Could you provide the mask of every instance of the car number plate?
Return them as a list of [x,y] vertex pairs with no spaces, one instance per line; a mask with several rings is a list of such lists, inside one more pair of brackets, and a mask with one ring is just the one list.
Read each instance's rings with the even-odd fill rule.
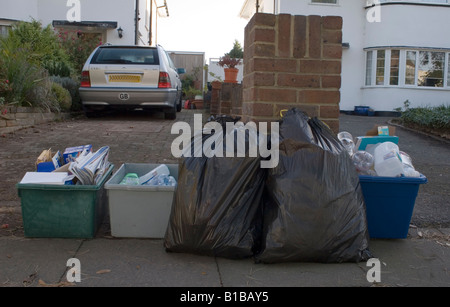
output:
[[139,75],[109,75],[109,82],[115,82],[136,83],[140,83],[141,81],[141,76]]

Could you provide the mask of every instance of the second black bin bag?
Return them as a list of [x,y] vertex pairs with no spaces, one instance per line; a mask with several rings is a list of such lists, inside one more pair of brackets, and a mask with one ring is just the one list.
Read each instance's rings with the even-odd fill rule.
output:
[[368,248],[368,235],[365,205],[359,179],[350,157],[339,141],[325,124],[317,119],[311,119],[304,113],[297,109],[291,109],[284,117],[280,124],[280,162],[276,168],[269,170],[266,187],[267,197],[265,197],[262,250],[255,258],[265,263],[292,262],[357,262],[366,260],[371,257]]
[[[261,235],[260,225],[262,221],[262,197],[266,172],[260,165],[261,160],[259,156],[251,158],[247,151],[245,157],[206,157],[203,153],[201,157],[192,157],[184,158],[179,167],[178,185],[165,238],[164,245],[167,252],[178,252],[237,259],[252,257],[259,246]],[[224,134],[216,133],[212,134],[202,133],[202,143],[214,141],[218,142],[223,141],[224,151],[228,150],[226,143],[226,123],[239,120],[229,117],[222,117],[209,120],[219,122],[222,126]],[[245,143],[249,146],[249,138],[255,138],[256,130],[246,134]],[[238,150],[236,141],[233,149]],[[232,134],[236,133],[239,129],[235,129]],[[195,141],[191,141],[192,149]]]

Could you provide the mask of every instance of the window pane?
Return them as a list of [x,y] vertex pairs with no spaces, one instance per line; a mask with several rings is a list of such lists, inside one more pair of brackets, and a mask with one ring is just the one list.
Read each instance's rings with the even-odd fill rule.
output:
[[390,85],[398,85],[399,83],[399,70],[400,54],[400,50],[391,50],[391,59],[390,78]]
[[372,85],[372,74],[373,56],[373,51],[369,51],[367,52],[366,67],[366,80],[365,85],[368,86]]
[[415,85],[416,64],[416,52],[414,51],[407,51],[406,58],[406,63],[405,80],[405,84],[408,85]]
[[440,52],[421,51],[419,54],[418,82],[418,86],[435,87],[443,87],[444,65],[445,53]]
[[377,53],[377,60],[376,79],[376,85],[384,85],[384,81],[385,65],[385,50],[378,50]]
[[447,72],[448,70],[447,79],[447,86],[449,86],[450,88],[450,52],[448,55],[448,68]]
[[119,64],[142,65],[159,65],[159,61],[158,52],[156,48],[145,48],[111,47],[107,47],[105,48],[100,48],[94,56],[92,60],[91,64]]

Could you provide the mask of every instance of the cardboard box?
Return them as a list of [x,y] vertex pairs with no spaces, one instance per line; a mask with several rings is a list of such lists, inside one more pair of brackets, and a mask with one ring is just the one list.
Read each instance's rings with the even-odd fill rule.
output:
[[84,150],[88,150],[86,151],[90,152],[92,151],[92,145],[83,145],[85,146],[81,146],[66,148],[63,154],[64,164],[74,161]]
[[395,136],[374,136],[372,137],[357,137],[356,141],[356,145],[357,150],[363,151],[368,149],[367,148],[371,145],[375,145],[379,143],[390,142],[391,142],[398,145],[399,141],[399,138]]
[[37,173],[38,172],[52,172],[57,169],[61,167],[63,164],[63,158],[59,150],[52,158],[51,156],[52,154],[51,149],[43,151],[41,154],[38,158],[36,162]]
[[[396,134],[396,128],[392,126],[380,125],[375,125],[373,128],[366,133],[366,136],[395,136]],[[379,133],[381,132],[382,134]]]

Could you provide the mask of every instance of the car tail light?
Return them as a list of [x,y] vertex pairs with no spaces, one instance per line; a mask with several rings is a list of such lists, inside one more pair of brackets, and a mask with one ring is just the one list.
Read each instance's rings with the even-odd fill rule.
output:
[[91,87],[90,76],[89,71],[82,71],[81,80],[81,87]]
[[167,72],[160,72],[159,77],[158,88],[171,88],[171,83],[169,75]]

